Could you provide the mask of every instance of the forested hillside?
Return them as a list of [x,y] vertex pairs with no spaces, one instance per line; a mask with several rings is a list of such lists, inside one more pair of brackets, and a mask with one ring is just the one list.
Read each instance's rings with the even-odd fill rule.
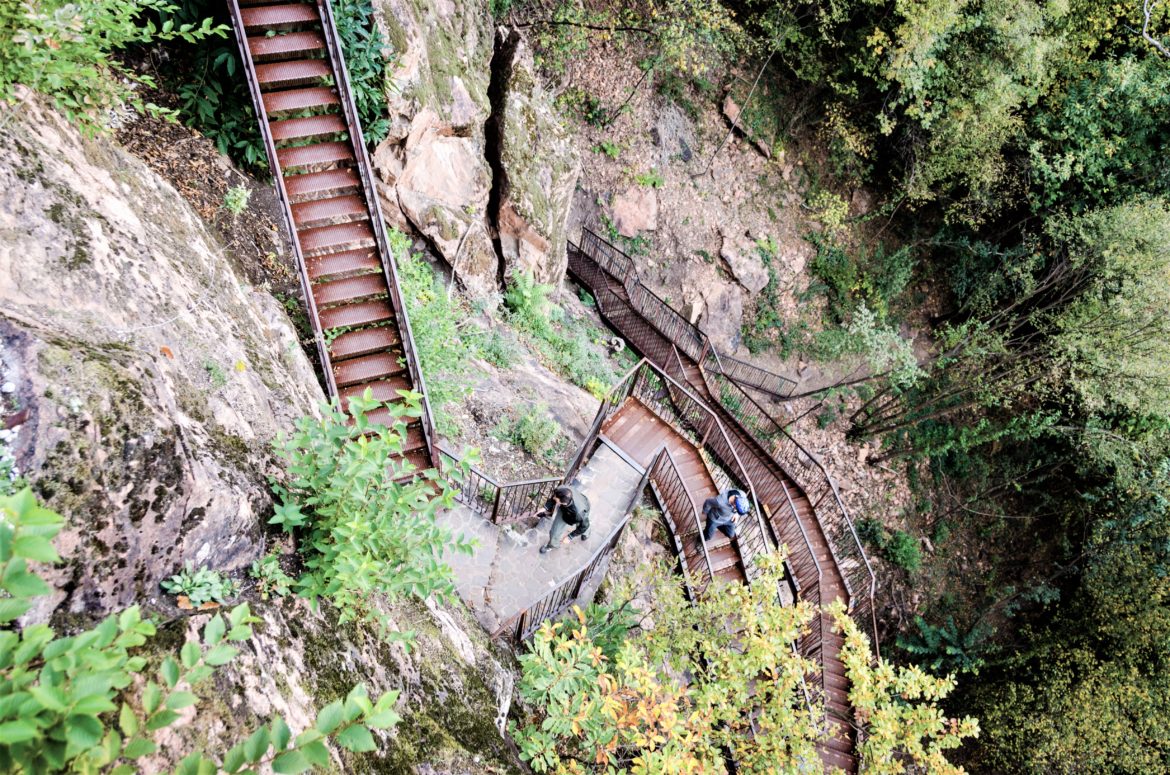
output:
[[[809,443],[797,464],[834,475],[877,577],[876,617],[881,663],[844,610],[826,605],[842,643],[861,772],[1170,773],[1170,100],[1170,0],[441,0],[333,0],[338,25],[439,436],[451,445],[483,446],[500,482],[561,474],[597,405],[637,360],[598,315],[598,299],[566,279],[566,246],[591,228],[622,251],[660,301],[727,355],[765,365],[791,384],[784,395],[757,395],[773,423]],[[671,551],[653,526],[623,546],[599,603],[511,654],[467,633],[447,548],[476,549],[434,521],[459,489],[382,475],[405,441],[394,426],[366,439],[339,410],[322,416],[310,362],[350,328],[314,335],[265,174],[268,162],[226,6],[212,0],[0,1],[0,132],[7,196],[0,206],[0,292],[0,693],[41,693],[0,705],[0,764],[21,771],[106,770],[136,759],[189,773],[263,766],[404,772],[719,772],[734,758],[745,772],[805,771],[826,739],[801,683],[818,668],[792,648],[821,616],[807,600],[777,598],[785,567],[765,561],[765,584],[691,602],[673,575],[648,569]],[[245,706],[215,707],[181,737],[193,685],[240,655],[218,686],[246,694]],[[208,605],[248,600],[230,614],[189,621],[158,589],[204,583]],[[727,631],[731,616],[752,621],[751,637]],[[393,420],[422,416],[417,393]],[[159,749],[143,734],[179,725]],[[289,666],[289,679],[265,674],[267,658]],[[100,665],[78,655],[100,639]],[[763,674],[785,679],[765,692],[754,683]],[[73,676],[100,673],[86,695]],[[731,416],[743,402],[716,395]]]

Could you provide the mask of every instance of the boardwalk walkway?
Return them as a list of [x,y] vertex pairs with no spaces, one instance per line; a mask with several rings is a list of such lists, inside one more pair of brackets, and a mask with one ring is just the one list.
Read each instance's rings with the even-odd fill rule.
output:
[[[577,475],[576,484],[592,503],[590,541],[575,539],[542,556],[538,549],[548,541],[549,519],[543,519],[533,527],[496,525],[464,506],[442,513],[437,522],[480,542],[473,556],[449,552],[443,558],[455,571],[458,593],[487,631],[493,633],[514,616],[532,606],[570,574],[588,562],[598,546],[624,516],[643,474],[604,444],[593,455]],[[590,601],[604,573],[602,568],[592,585],[584,587],[579,597]]]

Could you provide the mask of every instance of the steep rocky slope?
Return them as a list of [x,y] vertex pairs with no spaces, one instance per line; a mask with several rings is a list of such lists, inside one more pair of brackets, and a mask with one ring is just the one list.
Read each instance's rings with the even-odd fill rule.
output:
[[[156,649],[169,652],[206,617],[184,618],[160,596],[157,583],[187,561],[229,572],[249,566],[271,539],[263,526],[273,507],[266,477],[275,468],[269,442],[324,397],[280,304],[266,294],[244,286],[214,236],[173,188],[109,139],[84,139],[58,116],[26,97],[21,109],[0,126],[0,347],[3,364],[5,447],[43,500],[66,517],[66,529],[57,543],[65,562],[45,575],[58,592],[27,619],[50,619],[62,630],[138,602],[164,621]],[[319,708],[364,681],[374,694],[400,688],[402,724],[379,741],[379,752],[339,764],[348,770],[412,773],[489,773],[518,771],[518,762],[500,730],[512,693],[511,656],[497,650],[459,605],[401,605],[385,613],[399,628],[418,631],[416,648],[391,647],[355,625],[339,626],[329,608],[314,614],[302,601],[253,605],[262,620],[240,658],[217,675],[194,716],[167,739],[154,771],[196,745],[218,753],[273,713],[282,713],[294,729],[304,728]]]

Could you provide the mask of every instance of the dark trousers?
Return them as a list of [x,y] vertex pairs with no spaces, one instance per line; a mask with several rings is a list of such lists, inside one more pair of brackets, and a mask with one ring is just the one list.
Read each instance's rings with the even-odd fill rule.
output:
[[706,525],[704,531],[704,539],[709,542],[713,537],[717,529],[725,534],[729,538],[734,539],[736,536],[736,529],[734,524],[718,524],[709,516],[706,521]]
[[[559,508],[554,516],[550,531],[549,540],[547,546],[553,549],[559,543],[564,533],[571,526],[562,517]],[[581,522],[575,526],[573,531],[570,533],[570,537],[576,537],[587,533],[589,529],[589,525],[588,512],[581,515]]]

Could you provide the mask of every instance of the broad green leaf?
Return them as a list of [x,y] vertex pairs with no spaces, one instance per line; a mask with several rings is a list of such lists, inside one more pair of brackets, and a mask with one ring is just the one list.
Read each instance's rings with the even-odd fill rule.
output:
[[135,737],[128,742],[123,751],[123,756],[130,759],[134,759],[154,753],[157,749],[157,745],[152,740],[141,737]]
[[269,738],[268,729],[261,727],[254,731],[244,743],[246,756],[249,762],[258,762],[267,751],[269,747]]
[[136,734],[139,728],[139,721],[137,716],[127,703],[123,703],[120,710],[119,717],[119,727],[124,736],[128,738]]
[[180,670],[178,665],[172,657],[167,657],[163,662],[160,669],[161,674],[168,688],[173,688],[177,685],[180,675]]
[[39,562],[50,564],[59,562],[60,558],[49,540],[45,537],[34,535],[20,535],[13,540],[12,550],[15,555]]
[[148,714],[154,713],[160,706],[162,699],[162,694],[159,686],[152,681],[147,683],[143,691],[142,700],[144,711]]
[[217,644],[222,640],[225,630],[225,624],[222,616],[216,614],[208,623],[205,627],[203,633],[204,641],[210,646]]
[[78,752],[87,750],[101,743],[104,731],[102,724],[93,716],[75,714],[67,717],[64,725],[67,742],[72,749]]
[[337,735],[337,743],[346,749],[357,753],[365,752],[376,750],[377,746],[370,732],[366,727],[359,724],[356,724],[345,729]]
[[175,691],[168,695],[165,702],[165,707],[173,711],[177,711],[195,704],[198,700],[197,696],[193,693],[188,691]]
[[208,651],[204,657],[206,664],[217,667],[225,664],[231,661],[239,652],[238,648],[222,643]]
[[183,666],[189,670],[195,666],[199,661],[201,654],[201,650],[198,644],[193,641],[187,641],[183,646],[181,650],[180,655]]
[[272,764],[274,772],[284,775],[295,775],[310,769],[312,765],[300,750],[294,749],[281,754],[275,758]]
[[16,720],[0,724],[0,741],[10,744],[21,743],[36,738],[39,734],[36,726],[31,722],[24,720]]
[[344,718],[343,706],[341,701],[335,701],[322,708],[318,715],[315,727],[323,734],[327,735],[331,733],[343,722]]
[[177,712],[170,710],[161,710],[156,713],[147,720],[146,729],[149,731],[156,731],[171,725],[181,717]]
[[278,750],[282,750],[288,747],[291,737],[291,731],[284,720],[281,716],[276,716],[271,724],[271,735],[274,747]]

